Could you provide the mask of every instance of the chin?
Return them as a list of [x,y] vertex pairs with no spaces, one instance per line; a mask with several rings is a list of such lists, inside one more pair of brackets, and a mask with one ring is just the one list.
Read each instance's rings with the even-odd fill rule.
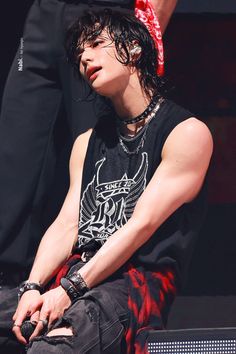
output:
[[103,86],[97,86],[96,88],[95,84],[93,87],[92,85],[93,90],[98,94],[105,97],[109,97],[113,96],[113,92],[111,91],[114,91],[109,88],[108,90],[109,85],[105,85],[105,87]]
[[120,77],[114,77],[105,79],[105,78],[98,77],[98,78],[94,80],[94,81],[91,85],[92,87],[98,94],[109,98],[115,96],[119,91],[120,93],[121,88],[123,85],[123,83]]

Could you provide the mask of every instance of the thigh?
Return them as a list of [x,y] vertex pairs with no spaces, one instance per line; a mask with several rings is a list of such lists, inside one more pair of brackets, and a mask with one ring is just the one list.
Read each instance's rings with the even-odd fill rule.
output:
[[12,324],[13,324],[12,318],[17,306],[18,296],[17,298],[18,288],[8,289],[7,287],[6,289],[2,288],[0,291],[0,333],[11,333]]
[[7,289],[2,288],[0,291],[0,353],[15,354],[15,353],[20,354],[25,352],[24,346],[19,343],[16,339],[12,332],[12,323],[13,325],[12,317],[16,309],[17,303],[17,294],[18,288],[11,289]]
[[[68,309],[62,318],[54,325],[53,329],[63,327],[72,327],[73,336],[44,336],[36,338],[31,345],[27,354],[33,353],[37,354],[43,352],[52,353],[54,352],[61,353],[63,347],[64,353],[72,353],[83,354],[88,353],[93,354],[104,353],[104,354],[125,352],[123,348],[124,344],[124,334],[128,326],[129,316],[129,311],[127,305],[128,295],[124,279],[111,280],[104,283],[89,291]],[[57,347],[59,351],[55,351],[55,347]]]

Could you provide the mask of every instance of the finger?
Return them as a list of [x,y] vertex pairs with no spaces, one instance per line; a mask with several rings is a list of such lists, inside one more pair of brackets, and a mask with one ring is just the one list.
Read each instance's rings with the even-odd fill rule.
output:
[[32,334],[29,339],[30,342],[34,337],[35,337],[39,335],[42,331],[43,329],[43,325],[41,321],[38,321],[38,322]]
[[38,310],[36,311],[31,315],[30,320],[32,322],[36,321],[37,323],[39,319],[40,311]]
[[27,343],[26,339],[22,336],[20,326],[18,323],[14,323],[12,329],[12,331],[15,335],[19,342],[23,343],[22,344],[26,345]]
[[[14,322],[17,318],[20,312],[22,312],[22,307],[20,310],[18,306],[12,318],[12,319]],[[23,308],[23,312],[26,312],[24,310]]]
[[29,341],[30,341],[34,338],[38,336],[44,329],[45,331],[45,327],[47,326],[48,321],[46,320],[42,320],[40,319],[37,324],[31,336],[30,335]]
[[30,340],[31,340],[35,337],[39,335],[42,331],[48,325],[48,321],[47,319],[49,316],[47,312],[40,311],[38,318],[38,322],[36,326],[34,331],[29,339]]
[[37,326],[39,319],[39,317],[40,311],[36,311],[32,316],[31,314],[30,321],[30,322],[36,326]]
[[33,315],[35,312],[39,311],[42,305],[42,299],[40,298],[32,305],[31,305],[28,311],[28,315],[29,317]]
[[15,326],[13,327],[19,328],[22,324],[24,320],[28,317],[28,311],[24,310],[26,311],[23,311],[19,312],[19,313],[15,318],[14,322]]
[[[24,311],[16,311],[16,312],[13,317],[14,324],[13,325],[12,331],[18,340],[20,342],[25,345],[27,344],[27,341],[22,334],[21,330],[21,326],[26,319],[28,318],[31,311],[25,309]],[[39,316],[39,310],[38,312],[38,318]],[[36,314],[35,317],[37,316]]]
[[62,318],[63,313],[59,312],[51,312],[48,319],[48,325],[49,329],[61,316]]
[[14,315],[13,318],[14,323],[13,324],[12,331],[16,337],[22,344],[26,344],[27,343],[26,339],[22,336],[21,330],[21,326],[23,322],[27,316],[28,315],[28,311],[25,307],[25,309],[17,310]]
[[27,311],[23,311],[21,312],[17,315],[14,318],[14,320],[13,329],[21,328],[20,327],[27,316]]

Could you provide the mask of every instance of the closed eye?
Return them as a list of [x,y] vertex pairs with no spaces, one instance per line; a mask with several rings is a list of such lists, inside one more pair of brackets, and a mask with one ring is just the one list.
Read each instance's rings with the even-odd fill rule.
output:
[[99,40],[95,40],[92,44],[93,49],[94,48],[104,43],[104,40],[98,39]]

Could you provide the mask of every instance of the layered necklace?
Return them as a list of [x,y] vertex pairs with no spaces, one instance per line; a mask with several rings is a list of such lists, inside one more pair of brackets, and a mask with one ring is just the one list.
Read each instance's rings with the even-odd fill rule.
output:
[[[125,153],[129,155],[139,154],[138,153],[143,147],[145,142],[148,128],[151,121],[155,116],[160,107],[161,103],[165,100],[163,98],[155,97],[150,103],[143,113],[134,118],[125,120],[121,120],[119,117],[120,124],[127,125],[136,123],[147,118],[148,120],[146,123],[134,137],[126,137],[121,134],[119,128],[117,129],[118,131],[118,136],[120,145]],[[134,150],[130,150],[126,144],[131,142],[133,143],[139,138],[140,138],[140,140],[137,146]]]

